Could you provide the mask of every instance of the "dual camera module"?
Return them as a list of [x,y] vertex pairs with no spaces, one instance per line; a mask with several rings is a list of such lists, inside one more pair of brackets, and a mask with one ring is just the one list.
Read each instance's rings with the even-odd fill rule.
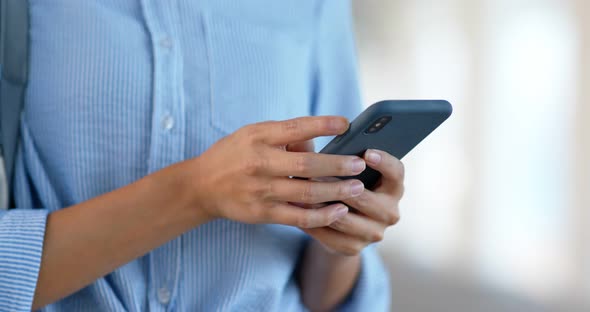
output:
[[391,121],[392,117],[390,116],[383,116],[378,119],[371,124],[365,131],[366,134],[370,134],[375,133],[379,131],[386,125]]

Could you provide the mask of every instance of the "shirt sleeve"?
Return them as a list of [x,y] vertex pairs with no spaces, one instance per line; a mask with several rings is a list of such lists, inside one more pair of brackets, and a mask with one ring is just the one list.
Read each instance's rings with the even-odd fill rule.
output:
[[[349,0],[324,0],[319,12],[320,16],[317,30],[316,55],[317,63],[313,89],[312,114],[317,115],[339,115],[347,117],[350,121],[361,112],[362,106],[358,75],[356,51],[354,36],[351,4]],[[388,273],[383,264],[375,245],[370,245],[362,253],[361,271],[353,290],[339,310],[344,311],[388,311],[390,302],[390,287]],[[316,147],[321,148],[328,142],[330,138],[322,138],[316,141]]]
[[351,293],[344,303],[338,309],[338,311],[346,312],[361,311],[367,311],[384,312],[390,310],[390,299],[391,289],[387,272],[375,245],[371,245],[362,252],[361,269],[356,283]]
[[0,311],[30,311],[37,283],[42,253],[47,216],[47,210],[39,209],[14,209],[12,210],[0,210]]

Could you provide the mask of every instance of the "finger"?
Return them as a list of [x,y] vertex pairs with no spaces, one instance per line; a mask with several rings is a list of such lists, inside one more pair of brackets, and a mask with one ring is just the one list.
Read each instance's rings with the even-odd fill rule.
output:
[[302,229],[304,231],[329,250],[333,252],[343,254],[349,256],[354,256],[359,254],[367,245],[367,243],[357,238],[335,230],[328,227],[321,227],[323,228]]
[[399,199],[403,194],[403,185],[405,170],[403,163],[392,155],[382,151],[373,149],[370,149],[365,152],[364,158],[368,166],[378,171],[382,174],[381,182],[379,186],[375,191],[383,190],[391,194],[396,195]]
[[362,172],[366,167],[365,162],[362,158],[352,155],[335,155],[316,153],[304,152],[294,153],[275,149],[267,151],[267,160],[268,170],[267,174],[278,176],[314,177],[335,176],[353,176]]
[[379,193],[368,190],[364,190],[363,193],[358,196],[349,198],[341,201],[346,205],[355,209],[368,217],[388,225],[395,225],[400,219],[398,200],[386,193]]
[[364,185],[358,180],[341,180],[334,182],[321,182],[296,179],[283,178],[279,179],[274,179],[271,183],[270,191],[268,195],[271,200],[303,203],[308,204],[314,204],[341,200],[360,195],[364,190]]
[[289,144],[286,149],[287,151],[294,152],[314,152],[314,141],[312,140],[306,140],[308,141],[296,142],[298,143]]
[[316,209],[307,209],[284,203],[278,203],[265,212],[267,215],[265,222],[295,226],[303,229],[308,228],[324,227],[329,225],[339,218],[345,216],[348,212],[348,208],[342,204],[335,204]]
[[352,213],[350,213],[338,219],[329,226],[331,228],[366,242],[377,242],[382,240],[386,225],[367,217]]
[[317,116],[313,117],[301,117],[289,120],[268,122],[254,126],[261,127],[265,134],[265,142],[272,145],[283,145],[310,140],[316,137],[325,136],[337,135],[346,131],[349,125],[347,119],[343,117],[333,116]]

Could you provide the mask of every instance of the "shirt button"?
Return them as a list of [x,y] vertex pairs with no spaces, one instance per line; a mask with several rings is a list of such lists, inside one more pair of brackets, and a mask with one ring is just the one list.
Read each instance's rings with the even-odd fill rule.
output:
[[161,39],[160,39],[159,43],[161,47],[170,50],[168,49],[172,49],[173,45],[173,41],[172,40],[169,36],[166,36]]
[[157,290],[157,294],[158,300],[161,304],[165,305],[169,303],[170,301],[170,291],[166,288],[160,288]]
[[174,124],[174,120],[172,116],[168,115],[167,115],[162,118],[162,128],[165,130],[169,130],[173,128]]

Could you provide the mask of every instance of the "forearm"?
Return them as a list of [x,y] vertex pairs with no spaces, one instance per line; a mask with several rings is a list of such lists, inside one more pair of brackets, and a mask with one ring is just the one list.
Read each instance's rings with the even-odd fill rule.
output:
[[305,249],[298,273],[299,281],[304,304],[312,311],[332,311],[338,304],[342,303],[352,290],[354,286],[360,271],[361,256],[346,256],[330,253],[316,241],[312,239]]
[[112,271],[187,231],[196,226],[209,221],[206,215],[194,207],[189,207],[188,193],[183,195],[186,172],[176,164],[153,174],[130,185],[82,203],[50,214],[48,218],[39,277],[33,303],[34,310],[66,296],[80,289]]
[[[342,200],[342,190],[350,188],[349,182],[315,182],[284,178],[288,176],[316,177],[321,176],[349,176],[361,172],[352,162],[358,161],[358,157],[309,153],[298,155],[285,150],[286,144],[305,141],[315,137],[342,134],[350,124],[342,117],[325,116],[321,117],[304,117],[287,121],[261,123],[247,126],[220,140],[197,158],[168,167],[128,186],[80,204],[50,214],[46,223],[40,267],[36,290],[33,300],[33,310],[67,296],[117,268],[191,229],[213,219],[224,218],[239,222],[262,224],[281,224],[306,228],[319,228],[329,226],[342,215],[341,205],[331,205],[316,209],[307,209],[288,204],[288,202],[316,203]],[[301,163],[314,165],[302,168]]]

